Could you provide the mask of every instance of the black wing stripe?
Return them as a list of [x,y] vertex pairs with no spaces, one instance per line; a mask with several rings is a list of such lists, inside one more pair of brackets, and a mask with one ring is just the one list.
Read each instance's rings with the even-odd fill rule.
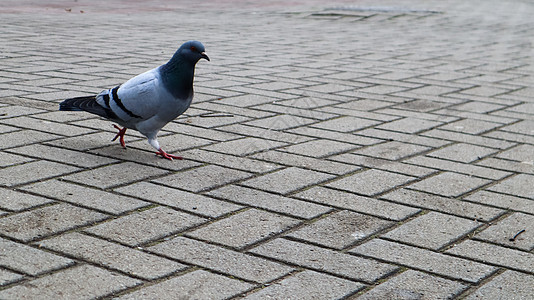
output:
[[120,99],[117,94],[117,90],[118,90],[120,86],[117,86],[111,90],[112,94],[112,97],[115,102],[119,107],[121,109],[130,116],[136,118],[143,118],[135,114],[126,108]]

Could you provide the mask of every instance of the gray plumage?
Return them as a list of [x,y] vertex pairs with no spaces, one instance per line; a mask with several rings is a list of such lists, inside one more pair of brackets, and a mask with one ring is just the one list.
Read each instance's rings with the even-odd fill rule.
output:
[[64,100],[60,105],[60,111],[86,111],[114,121],[124,127],[123,129],[118,128],[119,132],[114,140],[120,136],[121,145],[125,146],[123,138],[126,128],[136,130],[146,136],[150,144],[157,150],[156,154],[169,159],[181,157],[168,154],[162,150],[157,139],[157,134],[162,127],[186,111],[189,107],[193,98],[193,80],[196,63],[202,58],[210,61],[201,42],[195,41],[188,41],[181,46],[167,63],[134,77],[123,84],[104,91],[95,96],[79,97]]

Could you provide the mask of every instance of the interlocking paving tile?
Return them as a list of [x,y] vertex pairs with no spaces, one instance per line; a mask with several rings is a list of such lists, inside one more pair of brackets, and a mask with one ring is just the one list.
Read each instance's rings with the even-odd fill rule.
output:
[[490,281],[482,286],[473,293],[464,298],[469,300],[478,299],[529,299],[532,295],[532,291],[531,287],[534,286],[534,276],[526,274],[508,270],[494,278]]
[[298,230],[290,232],[287,236],[298,239],[315,243],[329,248],[340,249],[344,248],[354,243],[362,240],[394,224],[394,222],[388,221],[354,212],[344,210],[329,215],[315,222],[300,228]]
[[163,258],[137,250],[103,240],[78,233],[71,233],[39,242],[39,247],[43,247],[49,249],[77,258],[92,262],[96,264],[124,272],[124,273],[145,279],[154,279],[165,276],[177,271],[187,268],[185,265]]
[[30,281],[27,284],[19,285],[6,289],[0,291],[0,298],[9,299],[35,299],[39,298],[54,299],[87,299],[99,297],[131,287],[138,285],[141,281],[89,265],[79,265],[47,276],[38,278]]
[[145,179],[154,176],[165,175],[168,171],[131,162],[122,162],[122,163],[106,166],[81,172],[63,177],[63,179],[86,185],[102,188],[108,188],[122,184]]
[[92,168],[117,162],[116,160],[87,153],[83,153],[76,151],[54,147],[43,145],[31,145],[8,150],[14,153],[53,161],[61,163],[70,164],[80,167]]
[[397,131],[407,133],[413,134],[433,128],[438,126],[442,124],[441,122],[429,120],[420,119],[411,117],[407,117],[402,119],[389,122],[376,127],[385,130]]
[[453,278],[464,280],[469,282],[476,283],[495,272],[496,268],[491,266],[431,251],[379,239],[374,239],[353,249],[349,252],[376,258],[432,273]]
[[312,127],[342,132],[351,132],[380,124],[380,122],[375,121],[367,119],[359,118],[350,116],[347,116],[325,121],[312,125]]
[[378,170],[371,169],[337,180],[327,184],[328,187],[330,187],[348,191],[368,196],[372,196],[383,193],[396,187],[411,182],[416,178],[399,174]]
[[372,198],[357,195],[352,193],[321,187],[314,187],[312,188],[294,195],[295,197],[319,203],[344,209],[347,209],[397,221],[405,219],[420,212],[420,210],[415,208],[394,203],[379,200]]
[[473,231],[482,224],[475,221],[435,212],[429,212],[397,227],[381,237],[425,248],[437,250],[449,244]]
[[279,238],[266,243],[262,244],[248,251],[262,256],[271,258],[323,272],[339,275],[356,280],[371,283],[399,269],[395,266],[379,262],[374,260],[358,257],[323,248],[289,240]]
[[0,265],[11,268],[13,270],[31,275],[37,275],[74,264],[74,262],[70,259],[56,255],[22,244],[17,243],[4,239],[0,239]]
[[447,124],[443,126],[440,126],[440,129],[448,130],[466,133],[471,134],[478,135],[483,133],[494,129],[501,126],[501,124],[487,121],[470,119],[464,119],[451,123]]
[[247,122],[244,124],[255,126],[272,130],[283,130],[293,128],[310,124],[315,122],[315,120],[308,118],[286,114],[282,114],[284,115],[279,115],[262,119],[255,120]]
[[528,272],[532,272],[534,265],[534,254],[514,249],[507,248],[479,241],[471,240],[467,240],[446,251],[448,253],[467,258],[487,263]]
[[[232,215],[227,218],[217,221],[203,227],[187,233],[188,236],[224,245],[235,248],[242,248],[273,235],[281,233],[298,224],[300,222],[292,218],[255,209],[250,209]],[[244,227],[243,224],[249,224]]]
[[434,157],[467,163],[469,163],[483,158],[496,152],[494,149],[461,143],[457,144],[454,144],[441,149],[439,149],[428,154],[427,155]]
[[392,141],[364,148],[353,151],[353,153],[375,157],[384,159],[393,160],[399,160],[409,156],[415,155],[422,152],[430,150],[431,148],[418,145],[404,143],[396,141]]
[[106,239],[112,240],[132,246],[134,246],[164,237],[176,233],[205,222],[204,218],[199,217],[181,212],[165,207],[160,206],[132,214],[88,228],[85,231],[102,237]]
[[506,209],[534,214],[534,207],[531,200],[515,196],[502,194],[488,191],[480,191],[478,192],[467,196],[463,199],[470,201]]
[[286,143],[277,142],[253,137],[247,137],[247,138],[229,141],[219,143],[203,147],[203,149],[213,151],[225,153],[234,155],[243,156],[262,151],[287,145]]
[[79,168],[48,161],[33,161],[28,163],[9,167],[0,170],[0,185],[10,186],[14,186],[58,176],[80,170]]
[[410,185],[408,188],[444,196],[452,197],[456,197],[476,189],[486,184],[490,183],[490,181],[484,179],[476,178],[460,174],[449,172],[444,172]]
[[150,203],[136,199],[122,196],[91,188],[81,186],[67,182],[54,179],[25,186],[22,189],[22,190],[57,199],[88,208],[94,209],[117,215],[129,211],[150,205]]
[[504,213],[504,210],[468,202],[435,195],[428,194],[421,192],[404,189],[400,189],[381,196],[381,198],[408,205],[437,211],[460,216],[476,220],[488,221],[493,219]]
[[154,182],[173,187],[178,187],[178,188],[193,192],[198,192],[210,189],[244,179],[252,176],[251,173],[236,170],[213,165],[208,165],[190,170],[166,176],[153,180]]
[[286,194],[303,188],[312,185],[334,178],[334,176],[319,172],[294,167],[290,167],[285,169],[271,173],[245,181],[241,184],[250,187],[282,194]]
[[[515,248],[527,251],[534,249],[534,216],[521,213],[515,213],[496,223],[492,223],[490,227],[481,232],[477,233],[476,238],[482,240]],[[514,236],[519,233],[519,234],[514,240]]]
[[0,286],[6,285],[20,280],[24,278],[24,276],[7,270],[1,269],[0,270]]
[[103,214],[64,203],[48,206],[11,215],[0,219],[0,231],[3,235],[26,242],[35,239],[41,238],[77,227],[87,225],[107,218],[108,216]]
[[227,299],[254,287],[252,284],[202,270],[197,270],[192,272],[157,283],[153,285],[133,292],[117,298],[118,299],[162,299],[166,298],[168,299],[178,297],[186,299]]
[[367,300],[376,299],[429,299],[433,298],[438,299],[450,299],[462,292],[467,286],[458,282],[430,275],[418,271],[408,270],[375,287],[357,299]]
[[496,157],[506,159],[523,162],[534,162],[534,146],[530,145],[520,145],[508,150],[504,151],[494,156]]
[[116,189],[115,191],[123,194],[137,197],[157,203],[162,204],[187,211],[209,217],[213,217],[213,218],[242,209],[243,206],[221,201],[201,195],[188,192],[148,182],[141,182]]
[[531,185],[534,180],[534,175],[520,174],[509,178],[495,185],[488,188],[488,190],[507,194],[511,194],[530,199],[534,199],[534,191]]
[[436,172],[438,172],[435,169],[427,168],[384,159],[372,157],[357,154],[349,153],[341,154],[328,158],[335,161],[337,161],[369,168],[382,170],[397,173],[401,173],[409,176],[420,177],[424,177]]
[[286,297],[291,294],[291,299],[306,299],[319,298],[326,299],[341,298],[365,287],[363,284],[312,271],[307,270],[293,275],[281,281],[268,286],[243,298],[244,299],[277,299]]
[[0,208],[6,210],[15,211],[19,211],[27,209],[36,206],[52,203],[53,201],[45,198],[27,194],[5,188],[0,188]]
[[73,136],[86,134],[92,132],[92,130],[85,128],[60,123],[52,122],[45,120],[36,119],[24,116],[21,117],[13,118],[1,121],[3,122],[1,123],[29,129],[67,136]]
[[[0,158],[0,167],[5,167],[22,163],[28,162],[33,160],[33,159],[26,157],[9,153],[5,152],[0,152],[1,153]],[[1,125],[0,128],[1,130]]]
[[229,200],[235,202],[254,207],[262,208],[268,210],[302,218],[310,219],[322,214],[329,212],[332,208],[325,206],[286,197],[261,191],[254,189],[234,185],[231,185],[210,191],[208,194],[209,195]]
[[300,155],[311,156],[316,158],[328,156],[333,155],[337,153],[344,152],[357,148],[358,146],[351,144],[340,142],[333,141],[329,140],[319,139],[298,144],[286,147],[279,149],[281,151],[292,153]]
[[294,269],[288,266],[258,257],[245,254],[217,246],[194,240],[183,237],[178,237],[148,248],[150,251],[185,262],[197,265],[240,278],[262,283],[271,281],[292,272]]

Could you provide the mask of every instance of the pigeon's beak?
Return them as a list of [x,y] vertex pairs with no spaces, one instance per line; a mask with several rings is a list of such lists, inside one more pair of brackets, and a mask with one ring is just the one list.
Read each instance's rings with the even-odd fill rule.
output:
[[209,57],[207,56],[205,52],[201,52],[201,57],[207,60],[208,61],[210,61]]

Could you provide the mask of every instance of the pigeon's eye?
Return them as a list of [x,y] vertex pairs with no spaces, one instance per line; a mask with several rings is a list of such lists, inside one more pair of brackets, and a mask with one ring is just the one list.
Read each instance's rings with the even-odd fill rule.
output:
[[191,49],[192,50],[190,51],[197,52],[197,50],[195,46],[191,46],[190,50]]

